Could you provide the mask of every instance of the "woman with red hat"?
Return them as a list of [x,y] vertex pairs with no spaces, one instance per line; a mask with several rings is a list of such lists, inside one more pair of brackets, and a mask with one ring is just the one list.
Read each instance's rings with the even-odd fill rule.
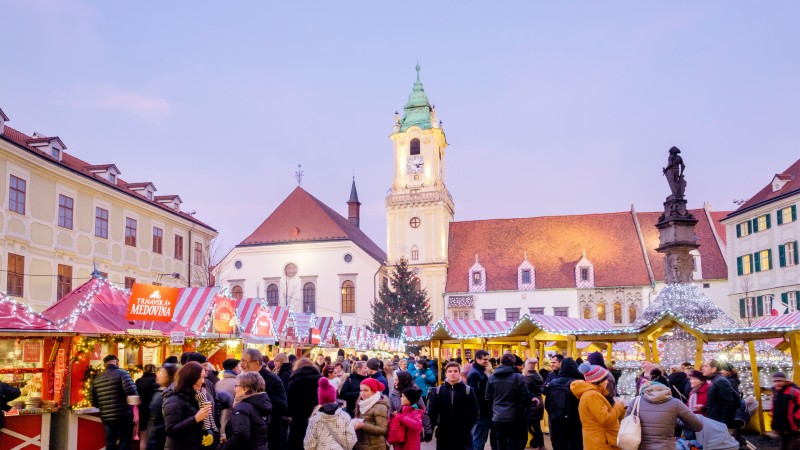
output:
[[386,450],[386,438],[388,431],[388,417],[389,403],[387,398],[382,394],[386,386],[381,382],[373,378],[367,378],[360,383],[360,396],[355,408],[355,417],[353,425],[357,433],[357,438],[356,450]]

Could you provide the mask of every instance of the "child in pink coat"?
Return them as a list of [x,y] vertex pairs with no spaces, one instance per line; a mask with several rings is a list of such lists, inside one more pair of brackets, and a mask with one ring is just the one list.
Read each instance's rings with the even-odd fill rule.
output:
[[421,393],[420,389],[410,388],[402,391],[401,401],[402,411],[393,413],[391,420],[389,434],[389,441],[393,446],[394,450],[420,450],[421,446],[421,436],[423,412],[416,404],[420,400]]

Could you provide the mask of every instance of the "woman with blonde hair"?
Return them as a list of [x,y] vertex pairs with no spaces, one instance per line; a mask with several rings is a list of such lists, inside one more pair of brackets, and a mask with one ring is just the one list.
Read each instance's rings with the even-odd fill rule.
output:
[[284,386],[284,390],[288,390],[289,379],[291,375],[292,371],[292,366],[288,360],[288,355],[284,352],[280,352],[273,357],[274,367],[273,372],[280,378]]
[[272,405],[268,396],[265,391],[265,382],[262,376],[257,372],[243,372],[236,377],[236,383],[234,387],[235,397],[233,409],[225,428],[226,441],[220,445],[219,450],[268,450],[268,424],[266,418],[270,416],[272,411]]

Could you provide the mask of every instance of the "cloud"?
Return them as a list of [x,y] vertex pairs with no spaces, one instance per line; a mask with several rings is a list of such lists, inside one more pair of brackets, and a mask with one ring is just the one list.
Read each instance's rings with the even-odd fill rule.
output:
[[84,109],[109,110],[144,116],[162,116],[167,114],[170,110],[170,103],[162,97],[140,93],[118,88],[105,87],[96,89],[92,92],[81,94],[82,99],[75,102],[75,106]]

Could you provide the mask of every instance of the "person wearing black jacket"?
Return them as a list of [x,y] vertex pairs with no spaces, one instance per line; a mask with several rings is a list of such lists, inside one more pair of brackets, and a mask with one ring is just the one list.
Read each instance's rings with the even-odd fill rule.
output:
[[[544,382],[541,376],[536,370],[536,366],[539,361],[535,358],[529,358],[525,363],[523,374],[526,385],[532,399],[529,406],[528,423],[528,431],[532,436],[530,443],[530,447],[534,449],[544,450],[544,439],[541,427],[541,423],[544,413],[544,407],[542,394],[542,390]],[[527,439],[527,433],[524,437]]]
[[289,362],[287,354],[283,352],[276,354],[273,360],[275,367],[273,371],[281,380],[284,386],[284,390],[288,391],[288,387],[289,381],[292,371],[292,364]]
[[141,400],[141,405],[139,408],[139,424],[140,442],[146,442],[146,433],[149,420],[150,409],[149,406],[157,387],[156,376],[156,369],[154,365],[150,364],[146,364],[143,368],[143,372],[141,377],[135,381],[136,388]]
[[[92,404],[100,409],[100,416],[106,432],[106,448],[110,450],[129,450],[131,445],[133,430],[133,412],[131,407],[127,402],[127,397],[138,395],[136,386],[128,372],[118,367],[118,358],[114,355],[109,355],[104,358],[105,370],[96,375],[91,385]],[[119,439],[119,447],[116,446]]]
[[353,373],[343,382],[338,394],[339,398],[346,401],[346,410],[351,417],[354,417],[355,408],[360,395],[360,385],[362,381],[368,378],[368,370],[364,361],[356,361],[353,365]]
[[571,358],[564,358],[560,366],[558,377],[545,386],[543,393],[545,397],[545,408],[548,413],[550,436],[553,450],[583,450],[582,433],[582,428],[578,409],[579,401],[570,390],[570,384],[576,380],[584,380],[583,375],[579,372],[576,362]]
[[461,368],[456,362],[450,362],[445,367],[445,382],[440,386],[432,390],[428,397],[428,412],[432,426],[436,427],[436,450],[473,450],[473,443],[471,430],[479,416],[479,407],[476,395],[473,389],[461,381]]
[[225,442],[220,445],[219,450],[268,450],[268,421],[272,411],[272,405],[268,396],[265,391],[265,381],[257,372],[244,372],[237,375],[235,387],[235,401],[225,432],[227,438]]
[[269,448],[274,449],[283,449],[287,448],[287,425],[288,407],[286,392],[280,378],[276,374],[269,370],[263,362],[263,357],[258,349],[248,348],[243,351],[240,363],[243,371],[248,372],[257,372],[261,375],[265,382],[265,390],[272,405],[272,410],[268,430],[268,440]]
[[689,382],[688,376],[679,365],[673,365],[670,369],[671,373],[667,377],[672,393],[673,398],[677,398],[685,404],[688,400],[688,394],[691,390],[691,386]]
[[565,357],[561,354],[555,354],[550,357],[552,371],[548,374],[546,379],[544,380],[545,386],[557,378],[559,374],[560,368]]
[[517,357],[512,354],[504,354],[501,359],[501,366],[497,368],[489,378],[486,390],[486,399],[492,408],[492,421],[498,436],[498,450],[516,450],[523,447],[527,436],[527,420],[531,396],[528,390],[523,376],[516,370],[515,365]]
[[7,404],[11,401],[19,397],[21,393],[19,389],[8,384],[0,382],[0,409],[3,411],[0,411],[0,428],[3,428],[4,424],[4,416],[3,412],[10,411],[11,407]]
[[158,371],[156,375],[157,387],[149,404],[149,418],[147,426],[147,450],[163,450],[165,445],[166,435],[164,430],[163,403],[163,391],[173,384],[178,368],[175,363],[165,363]]
[[204,370],[201,364],[195,361],[189,361],[177,372],[177,380],[174,385],[163,392],[163,411],[166,439],[165,450],[215,450],[219,442],[219,412],[220,407],[210,389],[214,386],[204,378]]
[[484,350],[479,350],[475,352],[475,358],[467,377],[467,384],[475,391],[480,410],[480,415],[472,431],[473,437],[473,450],[483,450],[488,439],[490,442],[490,449],[497,450],[497,436],[492,424],[491,406],[486,399],[486,386],[488,382],[488,377],[486,371],[490,365],[489,353]]
[[314,362],[307,358],[300,358],[295,363],[295,368],[290,377],[287,394],[289,413],[291,420],[289,431],[288,445],[289,450],[303,450],[303,441],[310,417],[314,408],[318,403],[317,389],[319,379],[321,375]]
[[740,399],[738,394],[734,390],[728,379],[723,376],[720,372],[720,362],[714,359],[710,359],[705,361],[702,367],[703,376],[711,382],[708,392],[706,417],[726,424],[730,428],[734,420],[736,411],[740,404]]

